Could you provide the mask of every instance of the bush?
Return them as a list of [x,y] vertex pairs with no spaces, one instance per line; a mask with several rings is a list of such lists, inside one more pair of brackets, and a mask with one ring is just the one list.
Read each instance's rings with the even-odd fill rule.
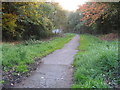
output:
[[39,44],[43,43],[43,41],[32,39],[28,40],[26,40],[22,43],[25,45],[35,44]]

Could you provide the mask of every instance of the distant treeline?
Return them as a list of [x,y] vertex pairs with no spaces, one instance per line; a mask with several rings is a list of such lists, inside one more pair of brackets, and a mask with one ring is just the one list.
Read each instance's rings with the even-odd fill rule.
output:
[[68,28],[69,32],[85,33],[96,34],[104,34],[111,33],[115,32],[113,33],[118,33],[118,30],[120,30],[120,13],[119,15],[120,9],[120,2],[103,2],[105,3],[101,2],[89,2],[81,6],[79,6],[79,9],[75,12],[70,14],[68,20]]
[[79,6],[78,10],[75,11],[77,12],[70,12],[63,10],[61,6],[57,3],[43,2],[3,2],[2,5],[2,37],[3,41],[20,40],[39,39],[49,37],[53,35],[52,32],[53,29],[57,29],[58,28],[62,29],[66,32],[84,33],[97,34],[105,34],[114,32],[117,33],[120,28],[120,16],[119,12],[120,8],[120,3],[118,2],[105,3],[99,2],[89,2],[83,5]]

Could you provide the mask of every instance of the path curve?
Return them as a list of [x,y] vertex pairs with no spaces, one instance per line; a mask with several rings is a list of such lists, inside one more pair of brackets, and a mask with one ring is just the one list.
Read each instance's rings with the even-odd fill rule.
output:
[[73,69],[71,65],[72,64],[74,59],[74,55],[76,54],[77,50],[76,50],[79,45],[79,35],[76,35],[69,43],[65,44],[63,48],[55,51],[52,53],[48,55],[42,59],[42,62],[35,72],[29,77],[25,80],[24,80],[20,83],[15,86],[15,88],[70,88],[71,84],[72,84],[73,74]]

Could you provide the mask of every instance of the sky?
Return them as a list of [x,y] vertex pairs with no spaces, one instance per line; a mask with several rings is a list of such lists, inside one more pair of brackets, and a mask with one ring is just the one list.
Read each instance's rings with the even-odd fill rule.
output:
[[70,11],[75,11],[78,7],[78,5],[82,5],[88,0],[52,0],[59,3],[63,8],[64,9]]

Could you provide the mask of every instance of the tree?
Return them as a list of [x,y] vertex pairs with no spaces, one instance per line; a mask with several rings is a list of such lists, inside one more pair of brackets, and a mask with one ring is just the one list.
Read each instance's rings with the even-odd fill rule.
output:
[[41,2],[3,2],[2,15],[3,15],[2,19],[3,29],[2,28],[3,34],[3,40],[8,40],[8,36],[10,40],[17,40],[22,39],[20,40],[26,39],[26,40],[31,38],[34,39],[38,39],[48,37],[52,35],[52,29],[57,27],[59,28],[66,24],[65,23],[62,18],[65,18],[65,13],[59,5],[55,3]]
[[59,4],[60,3],[52,3],[54,2],[50,3],[53,7],[54,9],[53,13],[50,15],[50,19],[51,19],[55,27],[56,28],[65,29],[67,22],[66,13],[68,13],[64,10],[62,8]]
[[[82,22],[82,21],[86,21],[84,24],[89,27],[93,27],[94,31],[96,29],[100,29],[100,32],[105,33],[112,32],[107,29],[111,27],[108,25],[113,25],[113,24],[115,25],[116,23],[116,27],[113,28],[112,26],[112,30],[113,29],[117,27],[118,26],[116,22],[117,22],[119,21],[115,19],[118,18],[118,10],[120,9],[119,7],[120,3],[110,3],[94,2],[90,2],[92,3],[87,3],[82,6],[81,5],[77,11],[79,11],[83,16],[83,18],[79,20]],[[116,16],[116,18],[112,18],[114,17],[112,16]],[[106,28],[107,30],[104,29]]]

